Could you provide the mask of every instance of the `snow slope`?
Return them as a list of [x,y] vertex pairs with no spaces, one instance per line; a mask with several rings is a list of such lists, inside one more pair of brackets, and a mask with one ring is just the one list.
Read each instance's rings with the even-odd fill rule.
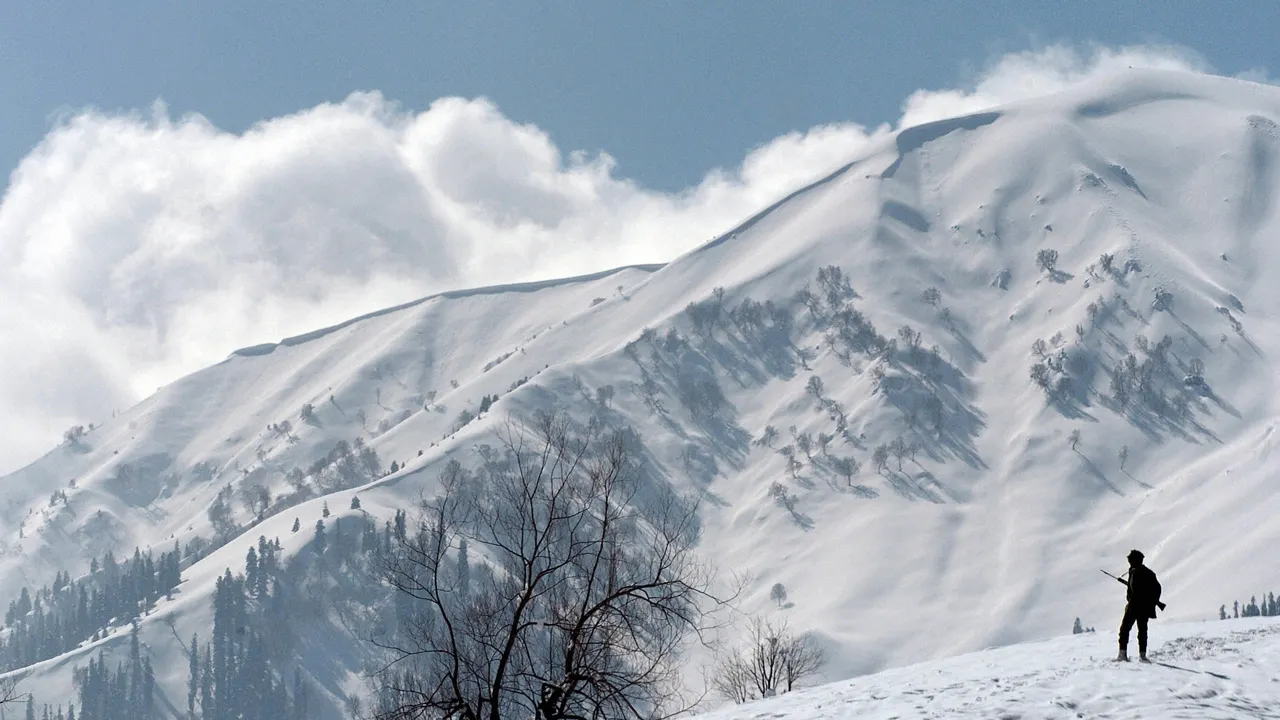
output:
[[[565,281],[446,294],[285,341],[237,351],[225,361],[181,380],[0,482],[0,592],[48,582],[59,568],[82,574],[93,555],[213,536],[206,512],[221,486],[265,483],[280,497],[289,467],[306,467],[338,441],[362,437],[398,473],[281,510],[258,525],[237,505],[243,536],[186,569],[179,594],[145,619],[142,636],[165,671],[157,678],[172,708],[183,707],[185,662],[174,638],[205,631],[214,577],[242,567],[246,547],[260,535],[281,537],[287,557],[303,551],[311,533],[289,531],[295,517],[310,529],[324,501],[339,516],[367,512],[382,520],[429,489],[446,458],[471,463],[492,422],[553,404],[635,429],[644,444],[649,476],[703,496],[704,550],[723,569],[752,573],[744,610],[767,611],[774,582],[787,586],[792,627],[815,630],[831,647],[830,679],[1063,634],[1074,617],[1107,629],[1118,619],[1119,591],[1097,568],[1119,570],[1130,547],[1142,548],[1164,584],[1171,620],[1204,619],[1226,601],[1280,585],[1280,488],[1269,456],[1275,445],[1280,311],[1277,180],[1280,169],[1280,89],[1233,79],[1133,70],[1036,101],[907,129],[702,247],[662,267],[626,268]],[[795,294],[831,264],[840,267],[857,296],[839,298],[888,338],[905,324],[923,333],[920,352],[900,348],[885,362],[823,340],[833,329],[830,309],[808,312]],[[367,655],[355,633],[331,623],[330,656],[299,659],[336,707]],[[1109,379],[1131,351],[1140,364],[1139,333],[1154,347],[1165,334],[1172,341],[1155,376],[1159,403],[1121,407]],[[786,310],[789,323],[723,321],[707,335],[692,328],[690,302],[736,310],[747,298]],[[779,448],[791,442],[795,433],[832,433],[831,456],[855,458],[861,471],[847,482],[820,451],[791,478]],[[83,649],[39,665],[26,681],[44,699],[69,695],[69,668],[97,650]],[[1036,339],[1062,360],[1072,385],[1051,399],[1028,379]],[[871,451],[899,436],[920,446],[917,456],[877,471]],[[492,411],[454,433],[459,413],[493,392],[502,395]],[[846,414],[846,432],[804,387],[814,374],[823,380],[822,402]],[[1204,363],[1204,390],[1182,385],[1194,358]],[[1059,251],[1055,273],[1036,268],[1041,249]],[[790,511],[769,496],[775,480],[795,499]],[[772,448],[754,442],[770,424],[782,435]],[[606,384],[617,390],[612,403],[598,403],[592,393]],[[1097,268],[1102,253],[1115,254],[1114,273]],[[1172,293],[1168,311],[1152,307],[1158,292]],[[937,308],[920,298],[931,285],[940,291]],[[49,495],[60,488],[70,503],[50,508]],[[305,402],[316,408],[310,423],[298,418]],[[290,438],[267,428],[286,419]],[[102,641],[120,653],[124,635]],[[346,510],[354,493],[364,509]]]
[[1153,624],[1154,634],[1168,639],[1153,642],[1152,665],[1115,663],[1111,633],[1101,636],[1087,634],[973,653],[884,672],[697,716],[702,720],[821,720],[913,718],[1118,718],[1164,720],[1179,718],[1280,718],[1280,622],[1259,619],[1164,626]]

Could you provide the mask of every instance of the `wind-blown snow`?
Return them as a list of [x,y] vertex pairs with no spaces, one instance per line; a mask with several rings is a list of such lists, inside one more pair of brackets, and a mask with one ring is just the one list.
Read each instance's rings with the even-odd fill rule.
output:
[[[1140,547],[1164,583],[1169,621],[1204,620],[1222,603],[1278,583],[1280,493],[1270,459],[1277,416],[1275,354],[1280,352],[1276,184],[1280,89],[1188,73],[1131,70],[1053,95],[911,128],[847,160],[848,164],[668,265],[637,267],[558,282],[439,296],[288,341],[246,349],[178,382],[0,482],[4,523],[0,589],[47,582],[59,567],[82,573],[91,555],[212,535],[205,511],[221,486],[264,481],[280,494],[288,468],[308,465],[337,441],[361,436],[403,471],[325,498],[337,516],[367,511],[381,520],[430,489],[444,458],[471,462],[491,423],[555,402],[637,430],[654,475],[703,496],[704,552],[723,568],[752,574],[743,609],[766,612],[773,583],[787,586],[792,627],[814,630],[831,649],[830,679],[1064,634],[1075,616],[1106,631],[1075,646],[1099,656],[1123,605],[1122,589],[1097,571],[1122,569],[1126,551]],[[302,551],[312,534],[288,531],[296,516],[309,529],[320,515],[320,497],[275,515],[185,571],[180,593],[143,621],[143,636],[153,652],[172,656],[156,679],[174,707],[182,706],[186,666],[174,639],[207,627],[213,579],[226,568],[241,569],[246,544],[279,535],[289,556]],[[841,267],[858,295],[851,303],[885,336],[907,323],[940,349],[938,367],[923,381],[916,360],[895,363],[876,394],[868,357],[838,358],[793,296],[829,264]],[[1188,411],[1121,411],[1111,399],[1108,372],[1136,349],[1138,333],[1154,344],[1167,333],[1178,385],[1194,357],[1204,362],[1206,390],[1189,401]],[[848,416],[848,433],[832,442],[832,455],[855,457],[863,468],[850,485],[819,454],[792,480],[781,455],[754,442],[767,425],[798,432],[835,433],[835,422],[804,389],[813,374]],[[725,326],[704,339],[692,331],[685,308],[719,287],[729,308],[748,298],[795,307],[790,341]],[[1029,381],[1033,343],[1057,334],[1075,385],[1052,401]],[[89,657],[86,648],[40,665],[27,681],[41,697],[68,696],[70,666]],[[900,436],[921,444],[918,457],[876,472],[871,448]],[[713,416],[692,411],[684,399],[694,380],[719,387],[726,401]],[[494,410],[451,436],[456,416],[493,392],[502,395]],[[359,637],[328,640],[345,673],[359,671]],[[926,390],[941,403],[940,427],[909,411]],[[1034,690],[1078,700],[1093,675]],[[767,492],[779,480],[797,498],[793,513],[779,506]],[[320,682],[333,699],[359,684],[328,673]],[[1060,253],[1053,275],[1036,269],[1036,252],[1050,247]],[[583,396],[579,384],[618,391],[607,407]],[[1086,272],[1102,253],[1115,253],[1115,274]],[[298,440],[287,442],[266,428],[288,419]],[[662,348],[671,327],[691,342],[684,350]],[[641,389],[647,376],[666,409],[657,413]],[[950,319],[920,298],[935,285]],[[128,485],[117,478],[122,463],[145,469]],[[71,506],[49,508],[49,494],[66,488]],[[1169,312],[1152,309],[1158,291],[1173,294]],[[297,417],[304,402],[316,407],[310,425]],[[1087,307],[1101,298],[1107,307],[1093,322]],[[356,493],[364,509],[345,510]]]

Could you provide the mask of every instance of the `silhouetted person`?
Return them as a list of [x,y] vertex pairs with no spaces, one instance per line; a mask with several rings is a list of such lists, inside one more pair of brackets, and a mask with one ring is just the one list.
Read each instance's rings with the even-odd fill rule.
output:
[[1121,580],[1128,586],[1126,597],[1127,603],[1119,634],[1119,648],[1118,661],[1128,661],[1127,649],[1129,636],[1132,627],[1136,624],[1140,661],[1149,662],[1146,654],[1148,635],[1148,620],[1156,617],[1156,608],[1160,603],[1161,587],[1154,572],[1143,564],[1144,555],[1139,550],[1132,550],[1127,556],[1130,566],[1128,581]]

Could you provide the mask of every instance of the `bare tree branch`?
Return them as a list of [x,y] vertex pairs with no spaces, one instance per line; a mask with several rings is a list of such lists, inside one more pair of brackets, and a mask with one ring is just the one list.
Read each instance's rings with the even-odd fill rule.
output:
[[712,685],[722,695],[738,704],[793,690],[799,682],[820,672],[826,661],[825,651],[810,633],[796,635],[791,632],[785,620],[774,622],[757,617],[752,619],[744,646],[721,657],[713,674]]
[[[681,686],[678,660],[690,635],[701,640],[710,612],[727,601],[712,594],[713,572],[694,557],[699,528],[697,506],[664,486],[642,483],[626,432],[576,427],[568,416],[553,413],[539,416],[530,424],[510,420],[497,434],[503,452],[491,454],[476,473],[451,462],[442,475],[440,493],[421,502],[418,532],[407,536],[386,560],[382,573],[406,608],[393,639],[381,643],[391,660],[379,675],[373,715],[380,720],[447,717],[468,720],[534,717],[540,720],[670,717],[691,707]],[[475,553],[466,587],[460,582],[458,548],[464,539]]]

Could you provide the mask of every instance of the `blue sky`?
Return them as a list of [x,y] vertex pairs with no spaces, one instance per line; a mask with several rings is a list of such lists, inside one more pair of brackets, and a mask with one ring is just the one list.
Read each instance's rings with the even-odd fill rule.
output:
[[238,347],[273,341],[440,290],[572,275],[627,264],[669,261],[850,159],[888,129],[999,105],[1137,66],[1264,78],[1280,69],[1280,2],[1080,1],[1044,2],[622,2],[401,2],[80,0],[73,2],[0,2],[0,165],[8,181],[0,205],[0,448],[0,474],[50,448],[69,425],[100,421]]
[[873,125],[896,119],[902,99],[914,89],[955,86],[1000,54],[1050,42],[1171,43],[1193,48],[1222,73],[1280,66],[1275,30],[1280,24],[1280,3],[1095,0],[996,2],[674,2],[651,0],[644,2],[304,2],[300,0],[175,2],[85,0],[73,3],[11,2],[0,8],[0,165],[7,173],[45,134],[55,113],[90,105],[109,110],[145,108],[160,97],[174,113],[199,112],[225,130],[238,132],[256,121],[343,99],[354,90],[377,90],[409,109],[422,109],[439,96],[489,97],[509,118],[543,128],[562,149],[607,150],[619,163],[618,172],[649,187],[670,190],[694,184],[712,167],[736,165],[747,150],[788,131],[841,120]]

